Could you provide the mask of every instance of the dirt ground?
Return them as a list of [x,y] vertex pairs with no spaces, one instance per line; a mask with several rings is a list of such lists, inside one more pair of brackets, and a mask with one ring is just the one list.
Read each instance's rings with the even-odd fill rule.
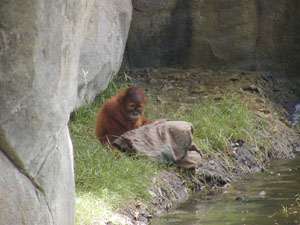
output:
[[268,140],[270,144],[268,151],[255,143],[236,143],[228,148],[227,154],[231,160],[225,159],[219,156],[208,154],[203,157],[200,167],[193,171],[187,171],[183,173],[162,170],[160,180],[154,188],[150,190],[152,197],[151,207],[138,202],[134,207],[120,210],[129,217],[133,224],[148,224],[154,215],[166,212],[174,203],[185,200],[191,191],[200,191],[204,189],[213,189],[217,191],[218,187],[224,187],[244,173],[262,171],[267,162],[273,158],[292,158],[295,151],[300,151],[300,141],[299,134],[291,125],[291,116],[294,111],[294,106],[300,103],[300,84],[294,81],[256,72],[242,71],[233,71],[221,72],[190,70],[167,70],[144,69],[131,72],[127,74],[134,83],[146,92],[148,99],[160,106],[155,109],[146,108],[146,110],[157,110],[158,117],[164,116],[162,111],[172,108],[185,108],[206,98],[220,99],[226,92],[227,96],[238,94],[242,99],[255,114],[266,122],[266,126],[257,135]]

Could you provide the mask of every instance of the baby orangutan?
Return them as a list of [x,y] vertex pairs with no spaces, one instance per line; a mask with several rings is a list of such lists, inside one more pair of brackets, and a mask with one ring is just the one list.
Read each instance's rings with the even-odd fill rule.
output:
[[142,90],[138,87],[131,87],[123,90],[115,96],[107,100],[104,104],[99,110],[97,118],[96,129],[96,135],[100,142],[104,144],[112,144],[114,140],[124,133],[130,130],[135,129],[139,127],[148,123],[147,119],[143,116],[144,106],[146,99]]

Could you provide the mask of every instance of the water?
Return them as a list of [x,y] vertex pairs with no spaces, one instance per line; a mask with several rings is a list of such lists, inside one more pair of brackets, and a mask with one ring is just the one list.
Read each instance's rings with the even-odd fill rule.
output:
[[264,173],[257,173],[246,175],[240,180],[236,182],[229,188],[224,188],[222,194],[208,193],[199,193],[194,195],[187,201],[179,205],[167,215],[154,219],[151,225],[228,225],[296,225],[300,225],[300,208],[294,208],[289,211],[288,217],[284,212],[283,207],[290,207],[295,201],[297,194],[300,194],[300,155],[291,160],[275,160],[269,165]]

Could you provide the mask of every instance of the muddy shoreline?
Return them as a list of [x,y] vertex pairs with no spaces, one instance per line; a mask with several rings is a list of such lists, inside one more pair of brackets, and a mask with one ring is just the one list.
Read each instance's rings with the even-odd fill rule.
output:
[[210,154],[204,155],[200,167],[193,171],[179,172],[175,170],[162,170],[155,181],[155,187],[149,190],[152,197],[151,202],[147,205],[139,202],[126,208],[120,209],[120,213],[129,219],[132,224],[149,224],[154,215],[165,213],[176,203],[186,200],[191,192],[200,191],[204,189],[218,190],[218,187],[223,187],[238,179],[242,174],[251,172],[264,171],[264,165],[274,158],[294,158],[294,152],[300,150],[300,142],[299,133],[292,128],[291,117],[295,105],[299,103],[300,97],[299,83],[289,80],[257,72],[241,71],[214,72],[210,71],[186,70],[176,70],[168,69],[158,71],[154,69],[135,70],[127,74],[134,80],[135,84],[144,89],[149,99],[166,107],[187,107],[191,104],[208,97],[218,99],[225,94],[230,95],[238,93],[242,99],[254,112],[260,118],[266,122],[265,128],[257,132],[257,136],[268,140],[268,150],[256,143],[246,143],[240,140],[228,147],[226,154],[230,155],[231,163],[219,156]]

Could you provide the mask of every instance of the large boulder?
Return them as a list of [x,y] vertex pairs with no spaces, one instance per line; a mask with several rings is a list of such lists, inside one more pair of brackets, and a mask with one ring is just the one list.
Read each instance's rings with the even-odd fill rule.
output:
[[51,224],[60,225],[70,225],[75,223],[75,194],[72,145],[67,125],[70,113],[75,106],[77,94],[77,76],[80,46],[85,22],[89,17],[92,1],[77,0],[59,1],[34,0],[29,2],[17,0],[1,0],[0,5],[0,191],[0,225],[46,225]]
[[256,40],[256,58],[257,70],[264,71],[278,72],[282,74],[284,73],[294,75],[300,79],[300,36],[300,1],[270,0],[259,0],[257,7],[259,21],[258,34]]
[[151,67],[196,68],[211,69],[215,70],[237,68],[263,71],[297,73],[300,69],[300,22],[300,6],[299,1],[273,0],[203,0],[199,1],[173,0],[133,0],[133,16],[127,46],[126,57],[126,63],[133,68]]
[[78,97],[76,106],[78,107],[92,102],[97,95],[107,88],[108,84],[112,77],[118,73],[123,59],[123,55],[130,25],[132,13],[132,7],[131,0],[95,0],[91,16],[85,34],[85,39],[81,48],[80,61],[78,75]]

